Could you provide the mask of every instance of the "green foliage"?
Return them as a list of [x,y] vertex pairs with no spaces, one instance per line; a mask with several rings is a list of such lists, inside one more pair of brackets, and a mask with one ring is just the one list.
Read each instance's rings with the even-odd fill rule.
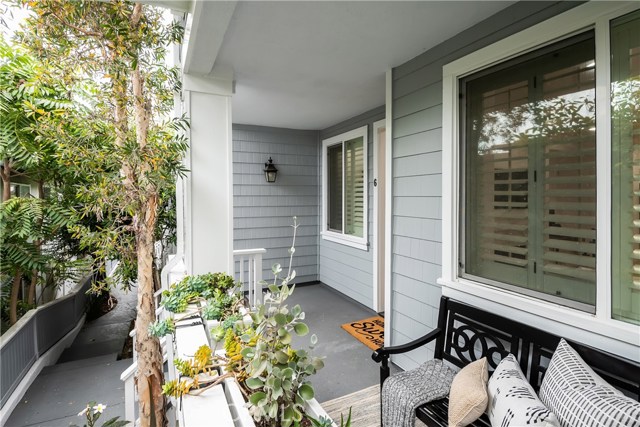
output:
[[211,303],[211,308],[205,307],[204,311],[207,313],[208,318],[215,318],[220,315],[239,299],[237,296],[229,296],[228,291],[236,287],[234,279],[229,275],[222,273],[210,273],[206,274],[186,277],[178,283],[172,285],[169,290],[163,292],[161,304],[167,310],[174,313],[180,313],[185,311],[190,302],[200,299],[209,300]]
[[[330,418],[322,416],[318,419],[314,419],[313,417],[307,416],[306,418],[311,422],[313,427],[330,427],[333,425],[333,421]],[[352,408],[350,406],[348,415],[345,421],[343,413],[341,417],[340,427],[351,427]]]
[[[75,208],[75,224],[70,228],[69,239],[77,241],[76,250],[93,255],[96,270],[104,270],[104,259],[120,260],[112,281],[103,286],[118,282],[129,288],[138,279],[136,234],[141,226],[151,225],[157,239],[175,241],[175,208],[173,204],[176,177],[186,171],[180,162],[187,147],[186,131],[189,125],[184,117],[172,118],[174,94],[181,89],[179,69],[166,67],[167,46],[182,39],[183,30],[177,23],[165,24],[162,9],[146,5],[139,9],[129,1],[91,2],[83,1],[73,2],[12,0],[33,12],[17,38],[48,71],[64,83],[65,92],[75,108],[59,112],[59,117],[48,117],[38,126],[43,141],[56,141],[58,161],[64,166],[61,178],[67,184],[59,193],[68,205]],[[133,97],[133,81],[138,74],[142,83],[142,97]],[[149,123],[139,121],[142,108]],[[144,224],[143,218],[152,218],[152,224]]]
[[204,346],[199,347],[192,359],[183,360],[178,358],[173,361],[176,368],[181,375],[195,379],[198,374],[203,372],[207,373],[211,372],[212,364],[212,351],[209,346],[204,345]]
[[[83,427],[95,427],[98,420],[101,416],[103,412],[106,408],[106,405],[98,404],[94,401],[87,403],[87,406],[77,415],[81,417],[84,416],[87,420]],[[119,415],[106,421],[102,425],[102,427],[122,427],[131,423],[129,421],[119,420]],[[71,423],[70,427],[79,427],[76,425]]]
[[[314,391],[307,378],[315,373],[324,366],[322,359],[311,355],[308,350],[292,348],[292,335],[305,336],[310,331],[303,321],[305,316],[299,304],[289,309],[285,302],[296,286],[289,287],[285,279],[280,286],[271,285],[264,304],[251,313],[254,325],[256,339],[255,344],[251,343],[252,337],[246,334],[241,337],[243,348],[241,352],[245,363],[245,370],[247,375],[246,386],[253,391],[249,398],[249,410],[253,417],[266,425],[287,427],[301,421],[304,413],[304,402],[314,398]],[[312,335],[309,349],[312,350],[318,338]]]
[[202,317],[207,320],[220,320],[225,314],[232,315],[231,309],[241,300],[241,296],[236,293],[232,294],[216,289],[212,298],[208,299],[205,306],[202,309]]
[[175,324],[173,319],[166,319],[161,321],[157,321],[149,325],[149,328],[148,328],[150,335],[160,338],[166,335],[169,335],[175,333]]
[[[56,141],[45,137],[42,124],[56,121],[73,109],[73,103],[70,99],[62,81],[49,71],[48,67],[19,45],[9,45],[0,34],[0,161],[2,165],[0,173],[3,183],[20,180],[38,188],[38,196],[10,198],[5,194],[0,209],[0,227],[3,231],[0,235],[0,277],[4,279],[16,275],[30,282],[34,297],[36,285],[53,286],[67,279],[76,279],[80,277],[79,270],[87,264],[77,260],[69,253],[65,235],[67,229],[73,222],[74,210],[59,200],[57,188],[62,180],[64,168],[58,157],[60,151]],[[2,304],[5,309],[21,314],[20,302],[13,300],[10,305]],[[32,303],[28,295],[22,295],[28,303]]]
[[162,393],[165,395],[170,396],[175,398],[179,398],[184,395],[188,393],[193,387],[193,382],[189,380],[184,379],[182,380],[174,380],[168,381],[162,385]]
[[227,331],[234,328],[238,322],[242,320],[243,317],[239,314],[230,314],[225,317],[220,323],[211,329],[211,337],[214,341],[218,342],[223,340],[226,335]]

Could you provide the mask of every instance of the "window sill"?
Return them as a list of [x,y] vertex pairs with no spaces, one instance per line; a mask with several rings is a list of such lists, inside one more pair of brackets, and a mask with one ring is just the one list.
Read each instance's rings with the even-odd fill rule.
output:
[[323,240],[325,240],[351,247],[364,251],[368,251],[369,247],[368,242],[363,238],[354,237],[331,232],[329,231],[325,231],[321,233],[321,235]]
[[[438,283],[442,285],[442,291],[443,295],[459,300],[536,327],[548,330],[558,335],[603,348],[613,353],[624,354],[632,359],[637,358],[637,349],[640,344],[639,326],[612,319],[600,318],[588,313],[506,290],[495,288],[466,279],[448,280],[439,277]],[[593,333],[600,336],[597,344],[593,345]]]

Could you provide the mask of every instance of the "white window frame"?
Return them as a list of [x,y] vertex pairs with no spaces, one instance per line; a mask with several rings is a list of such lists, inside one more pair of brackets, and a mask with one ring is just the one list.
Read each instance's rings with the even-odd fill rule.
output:
[[[610,52],[609,39],[610,21],[639,8],[638,3],[589,2],[479,50],[448,64],[443,67],[443,246],[442,277],[437,280],[443,287],[443,294],[469,302],[504,315],[513,315],[517,310],[522,321],[542,319],[542,323],[559,332],[580,330],[584,334],[594,333],[612,339],[621,344],[611,344],[622,352],[631,352],[640,345],[640,330],[638,326],[611,318],[611,171]],[[462,184],[460,158],[462,145],[460,139],[459,79],[471,74],[584,31],[591,28],[595,29],[596,67],[596,94],[597,192],[598,201],[597,214],[597,282],[596,313],[592,314],[464,278],[459,273],[460,211]]]
[[[322,200],[323,202],[321,235],[323,240],[327,240],[367,251],[369,249],[368,240],[368,196],[369,191],[368,162],[368,125],[358,128],[322,141],[322,161],[323,165],[322,178]],[[328,175],[327,150],[329,146],[341,143],[359,137],[363,137],[364,175],[364,200],[363,237],[353,236],[327,229],[328,207]],[[343,207],[344,205],[344,191],[343,193]]]

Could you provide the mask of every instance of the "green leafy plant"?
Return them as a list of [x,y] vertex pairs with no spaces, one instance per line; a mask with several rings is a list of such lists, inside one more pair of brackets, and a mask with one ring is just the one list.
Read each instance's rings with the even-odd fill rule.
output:
[[175,398],[179,398],[184,395],[189,393],[193,387],[193,382],[185,379],[179,380],[176,379],[165,382],[162,386],[162,393],[167,396],[170,396]]
[[[313,399],[315,392],[308,378],[324,366],[322,359],[310,354],[318,340],[315,335],[311,335],[309,349],[297,349],[292,346],[293,335],[306,336],[309,332],[309,327],[304,322],[305,314],[299,305],[289,308],[286,304],[286,300],[294,291],[296,285],[288,285],[295,277],[295,271],[291,271],[291,263],[295,248],[295,240],[298,223],[294,216],[293,244],[290,249],[289,269],[285,278],[278,280],[282,269],[281,264],[275,264],[272,268],[275,280],[268,288],[264,304],[259,305],[251,312],[252,326],[230,343],[225,340],[226,349],[232,350],[233,357],[237,357],[237,351],[239,347],[242,360],[237,362],[237,369],[242,377],[246,377],[241,383],[247,390],[249,411],[260,426],[269,427],[281,426],[285,427],[294,426],[303,419],[305,402]],[[227,339],[232,335],[229,331]]]
[[239,314],[231,314],[225,318],[216,326],[211,329],[211,337],[214,341],[218,342],[223,340],[228,330],[234,328],[238,322],[242,320],[243,317]]
[[202,309],[202,317],[207,320],[219,320],[226,316],[232,316],[237,310],[237,305],[242,303],[243,298],[240,293],[229,293],[215,288],[213,296],[206,301],[206,305]]
[[[330,418],[322,416],[318,419],[314,419],[313,417],[307,416],[306,418],[312,423],[313,427],[332,427],[333,422]],[[352,407],[349,408],[349,413],[345,421],[344,416],[345,415],[341,414],[341,418],[340,427],[351,427],[351,423]]]
[[[83,416],[87,419],[83,427],[92,427],[96,426],[96,423],[107,406],[101,403],[97,403],[91,400],[83,410],[78,413],[79,418]],[[121,427],[131,423],[129,421],[119,420],[119,415],[106,421],[102,425],[102,427]],[[72,423],[71,427],[79,427]]]
[[149,334],[156,337],[160,338],[166,335],[173,334],[175,331],[175,323],[173,319],[165,319],[165,320],[154,322],[149,325]]
[[[280,287],[272,284],[269,288],[270,292],[265,298],[265,304],[258,307],[256,311],[251,313],[257,338],[255,346],[249,346],[251,337],[246,334],[240,338],[245,345],[241,353],[246,364],[244,368],[248,377],[244,383],[251,392],[249,399],[249,410],[253,417],[265,426],[280,426],[287,427],[302,420],[304,412],[304,402],[312,399],[315,394],[308,378],[324,366],[322,359],[311,355],[308,350],[292,348],[292,335],[304,336],[309,333],[309,328],[304,322],[304,313],[298,304],[289,310],[285,302],[295,289],[295,285],[289,287],[285,278]],[[317,344],[317,336],[311,335],[309,351]]]
[[[198,356],[188,361],[176,360],[174,364],[182,375],[197,379],[197,374],[207,369],[223,368],[225,373],[207,386],[212,386],[229,377],[235,378],[248,401],[248,409],[259,427],[280,427],[299,426],[305,418],[305,402],[314,398],[315,392],[308,378],[324,367],[323,359],[311,354],[318,341],[316,335],[311,335],[308,348],[296,348],[292,345],[294,336],[307,336],[310,328],[304,322],[305,314],[299,304],[289,308],[286,302],[296,287],[288,283],[297,275],[290,269],[295,247],[297,220],[294,216],[293,244],[289,251],[290,261],[286,277],[279,279],[283,269],[279,263],[272,267],[274,277],[262,304],[249,311],[251,323],[246,325],[239,310],[243,299],[241,293],[232,294],[227,291],[235,287],[235,283],[222,275],[214,275],[222,286],[216,288],[206,284],[207,280],[187,278],[174,286],[165,294],[164,307],[170,310],[181,305],[185,305],[208,292],[210,297],[202,311],[203,317],[221,321],[212,331],[213,339],[223,342],[225,356],[217,355],[197,363]],[[195,394],[200,392],[197,384],[177,380],[166,383],[162,388],[165,394],[177,397],[186,393]]]
[[221,310],[225,303],[230,301],[224,298],[230,297],[228,292],[237,286],[233,278],[227,274],[221,273],[210,273],[201,275],[188,276],[179,282],[172,285],[168,291],[164,291],[162,297],[161,305],[170,312],[177,313],[185,311],[189,303],[198,300],[210,300],[214,302],[215,307]]

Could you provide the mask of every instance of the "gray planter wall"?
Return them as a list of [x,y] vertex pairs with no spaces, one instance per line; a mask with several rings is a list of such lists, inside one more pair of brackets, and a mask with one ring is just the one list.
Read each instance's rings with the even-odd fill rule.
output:
[[[424,334],[436,326],[439,300],[442,291],[436,281],[441,273],[441,183],[442,165],[441,161],[442,139],[442,69],[443,65],[576,6],[581,2],[519,2],[393,70],[393,141],[392,296],[392,345],[405,343]],[[433,346],[397,357],[393,360],[406,370],[433,356]]]
[[[288,251],[292,242],[292,217],[297,216],[299,225],[293,266],[297,274],[295,282],[300,283],[318,280],[318,166],[318,132],[240,125],[233,125],[233,149],[234,249],[249,249],[262,247],[268,250],[263,259],[263,278],[268,281],[273,279],[270,266],[279,262],[285,269],[289,263]],[[263,172],[264,164],[270,156],[278,169],[277,182],[267,184]]]

